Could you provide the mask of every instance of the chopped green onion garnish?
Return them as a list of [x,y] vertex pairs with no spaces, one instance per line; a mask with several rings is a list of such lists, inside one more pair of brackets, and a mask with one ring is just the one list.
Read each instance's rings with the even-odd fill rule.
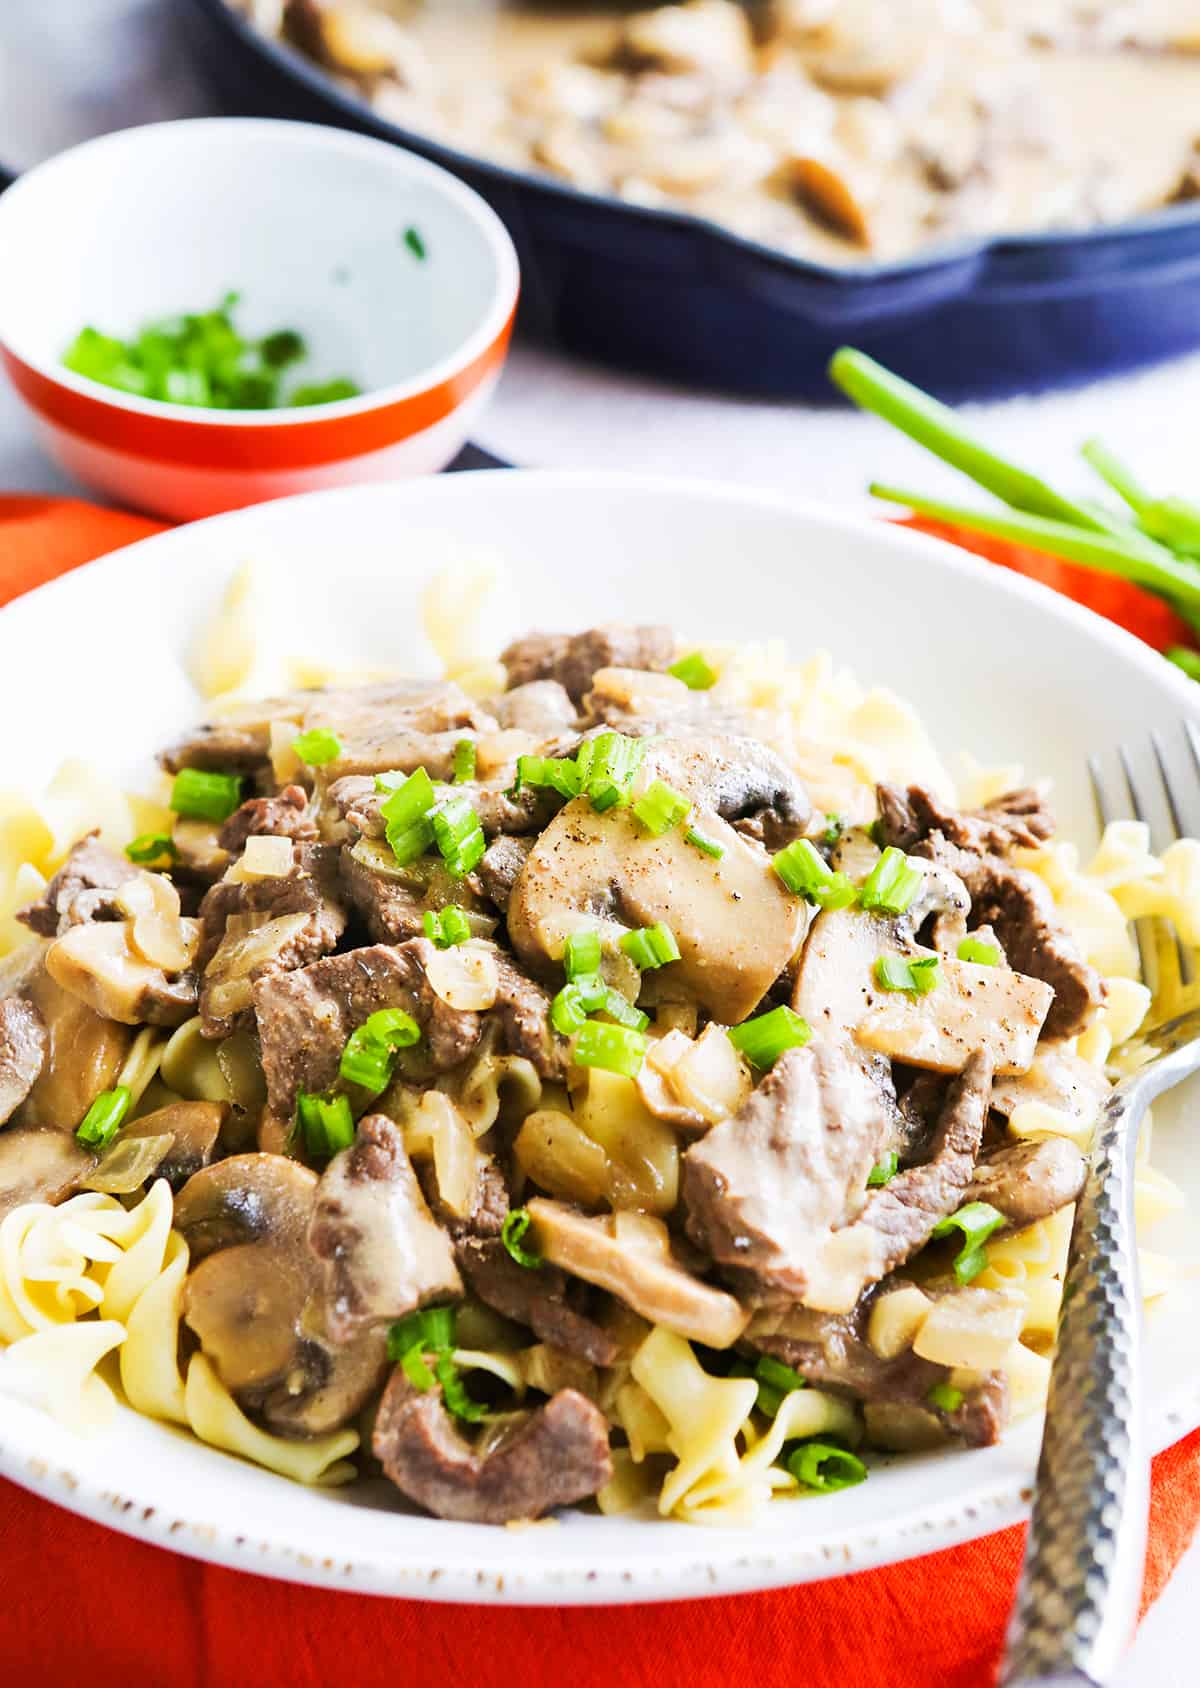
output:
[[132,1093],[126,1086],[118,1086],[100,1093],[94,1098],[76,1132],[77,1139],[83,1145],[98,1149],[107,1148],[116,1136],[132,1103]]
[[801,1444],[787,1460],[787,1468],[800,1485],[820,1493],[829,1493],[857,1485],[866,1480],[867,1470],[862,1460],[848,1451],[828,1443],[814,1441]]
[[427,256],[427,249],[423,237],[415,226],[410,226],[405,229],[403,237],[405,244],[411,253],[420,261],[424,261]]
[[985,966],[997,966],[1001,958],[1001,951],[999,946],[969,935],[958,944],[956,953],[959,960]]
[[576,757],[580,792],[588,796],[594,809],[601,812],[628,801],[633,779],[644,757],[646,740],[627,736],[614,732],[603,732],[581,744]]
[[436,1378],[442,1384],[443,1400],[448,1410],[455,1416],[469,1422],[478,1422],[486,1416],[486,1407],[472,1399],[467,1392],[458,1370],[449,1352],[439,1352],[435,1362]]
[[434,838],[448,872],[455,878],[463,878],[477,866],[486,849],[486,842],[478,816],[465,797],[450,799],[434,810],[430,816]]
[[576,1064],[587,1067],[595,1067],[632,1078],[636,1076],[642,1065],[646,1049],[646,1039],[643,1033],[632,1028],[591,1021],[587,1021],[576,1035],[573,1056]]
[[660,779],[654,779],[644,795],[634,803],[632,811],[641,826],[653,836],[661,836],[684,820],[691,808],[691,802]]
[[803,838],[794,841],[772,856],[772,868],[788,890],[825,909],[840,909],[848,906],[856,899],[857,891],[847,876],[832,870],[810,840]]
[[758,1408],[769,1416],[774,1417],[785,1396],[793,1391],[806,1387],[806,1380],[791,1367],[769,1355],[760,1355],[754,1370],[753,1375],[759,1386],[757,1402]]
[[916,996],[928,995],[940,981],[938,956],[929,956],[914,960],[901,955],[889,954],[878,957],[874,967],[874,978],[882,989],[891,992],[903,992]]
[[1166,649],[1163,653],[1167,659],[1178,667],[1193,680],[1200,681],[1200,652],[1183,646],[1173,646]]
[[667,670],[669,674],[682,681],[689,689],[702,690],[710,689],[715,683],[718,677],[717,673],[708,663],[700,652],[696,651],[688,654],[670,666]]
[[397,1364],[415,1347],[422,1352],[449,1352],[455,1347],[455,1310],[451,1307],[430,1307],[411,1314],[390,1326],[387,1341],[388,1359]]
[[477,765],[477,752],[475,742],[469,739],[461,739],[455,743],[453,758],[453,781],[457,784],[467,783],[475,780]]
[[946,1383],[938,1383],[930,1388],[927,1395],[927,1402],[935,1408],[948,1413],[953,1413],[962,1405],[964,1398],[962,1391]]
[[728,1035],[735,1048],[755,1067],[764,1069],[770,1067],[785,1050],[804,1047],[813,1035],[809,1023],[786,1006],[780,1006],[729,1029]]
[[963,1246],[954,1262],[955,1277],[960,1284],[970,1283],[986,1267],[987,1259],[984,1245],[989,1237],[1006,1223],[1005,1216],[994,1207],[986,1202],[976,1201],[967,1204],[955,1213],[939,1221],[930,1234],[935,1239],[945,1238],[957,1229],[963,1234]]
[[863,910],[875,910],[895,915],[902,914],[908,909],[924,882],[924,872],[910,863],[904,852],[893,846],[885,849],[861,888],[859,895]]
[[332,379],[326,382],[301,385],[294,389],[287,402],[290,407],[311,406],[332,403],[359,396],[360,390],[356,383],[344,377]]
[[426,1363],[420,1345],[415,1345],[400,1357],[400,1363],[410,1382],[419,1390],[426,1392],[434,1387],[436,1381],[433,1373]]
[[685,833],[685,842],[700,850],[705,854],[715,859],[721,859],[725,852],[724,847],[696,829],[689,826]]
[[599,932],[593,928],[572,932],[566,939],[563,957],[564,970],[569,981],[598,974],[601,960],[601,941]]
[[329,1159],[354,1143],[355,1125],[348,1099],[344,1095],[326,1096],[300,1090],[297,1097],[296,1124],[303,1136],[307,1151],[313,1159]]
[[895,1149],[886,1152],[879,1162],[875,1164],[868,1175],[867,1181],[868,1187],[879,1187],[887,1184],[897,1174],[899,1163],[899,1158]]
[[239,776],[185,767],[175,777],[168,806],[179,815],[218,823],[224,821],[239,807],[241,800],[242,780]]
[[658,922],[651,926],[628,932],[620,939],[620,947],[640,970],[653,970],[680,959],[680,951],[673,933],[665,923]]
[[420,1027],[414,1018],[401,1009],[377,1010],[351,1034],[343,1050],[339,1067],[340,1076],[347,1082],[359,1085],[377,1094],[386,1088],[390,1082],[397,1051],[419,1042]]
[[138,836],[125,847],[125,854],[130,861],[137,864],[147,864],[163,858],[173,861],[178,858],[178,851],[172,839],[167,835],[147,833]]
[[550,758],[533,755],[518,756],[516,780],[509,794],[515,797],[524,785],[533,788],[549,788],[568,799],[580,795],[579,769],[574,758]]
[[291,748],[302,761],[311,766],[320,766],[337,759],[342,753],[342,742],[337,733],[329,729],[314,728],[294,739]]
[[617,1022],[618,1025],[640,1032],[645,1030],[649,1023],[649,1017],[614,988],[606,986],[604,1000],[601,1011]]
[[527,1208],[510,1209],[502,1223],[501,1240],[508,1253],[517,1264],[531,1270],[538,1269],[544,1264],[542,1256],[535,1251],[522,1246],[522,1241],[532,1221]]
[[551,1004],[551,1020],[556,1030],[565,1036],[573,1035],[584,1025],[588,1014],[600,1011],[606,1004],[609,988],[597,975],[570,980],[556,995]]
[[459,945],[471,938],[471,927],[466,915],[457,905],[449,905],[438,913],[427,909],[423,915],[423,926],[426,936],[439,948],[445,949]]
[[843,816],[835,813],[826,813],[826,826],[821,835],[821,840],[827,847],[832,848],[839,842],[846,829],[846,823]]
[[[379,808],[390,834],[392,830],[402,831],[427,816],[436,804],[436,795],[432,781],[423,765],[413,771],[398,785],[391,786],[388,798]],[[380,783],[387,776],[377,776],[375,788],[380,789]]]

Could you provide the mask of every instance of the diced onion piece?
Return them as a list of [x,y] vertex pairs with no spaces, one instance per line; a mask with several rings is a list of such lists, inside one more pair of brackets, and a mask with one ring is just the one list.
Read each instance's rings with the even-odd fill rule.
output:
[[700,1038],[693,1043],[672,1066],[667,1076],[667,1083],[684,1105],[695,1109],[710,1123],[716,1123],[737,1112],[749,1096],[752,1086],[748,1070],[723,1029],[711,1022]]
[[95,1168],[82,1182],[84,1188],[115,1195],[132,1194],[141,1188],[154,1174],[175,1141],[173,1132],[160,1135],[121,1139],[106,1153]]
[[450,949],[433,952],[426,963],[426,976],[433,991],[451,1007],[461,1010],[484,1011],[494,1006],[499,988],[499,980],[494,951],[484,944],[473,941]]
[[248,838],[238,866],[240,878],[247,881],[283,877],[292,871],[294,860],[293,842],[289,837],[259,835]]
[[517,1164],[530,1180],[555,1195],[590,1206],[597,1206],[607,1201],[610,1185],[610,1167],[604,1148],[584,1131],[569,1114],[553,1109],[540,1109],[526,1116],[516,1137],[514,1151]]
[[405,1143],[416,1158],[432,1158],[440,1201],[457,1217],[466,1219],[474,1203],[478,1174],[478,1155],[469,1126],[452,1102],[443,1092],[432,1090],[424,1093],[418,1106],[404,1128]]
[[922,1358],[951,1367],[969,1367],[985,1372],[1001,1366],[1020,1334],[1023,1320],[1023,1304],[1020,1295],[1003,1291],[966,1288],[945,1295],[935,1301],[914,1340],[913,1351]]

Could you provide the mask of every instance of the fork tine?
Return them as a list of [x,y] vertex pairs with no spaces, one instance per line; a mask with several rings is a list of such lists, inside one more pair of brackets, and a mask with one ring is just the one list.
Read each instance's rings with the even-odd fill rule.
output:
[[[1175,788],[1172,781],[1164,743],[1160,733],[1152,730],[1150,738],[1173,828],[1174,838],[1178,839],[1187,835],[1188,829],[1182,816]],[[1178,957],[1179,976],[1185,986],[1194,982],[1195,972],[1191,953],[1176,935],[1175,945]],[[1197,749],[1189,737],[1194,759]],[[1200,774],[1200,759],[1196,769]]]
[[[1142,978],[1152,991],[1157,992],[1159,984],[1153,922],[1147,918],[1135,922],[1135,932],[1139,950]],[[1146,808],[1142,801],[1127,748],[1122,744],[1118,749],[1118,755],[1128,793],[1130,806],[1136,820],[1148,824]]]

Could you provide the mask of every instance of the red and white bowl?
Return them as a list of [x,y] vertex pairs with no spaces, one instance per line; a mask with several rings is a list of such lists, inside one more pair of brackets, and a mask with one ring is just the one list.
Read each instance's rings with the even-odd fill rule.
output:
[[[515,251],[503,225],[478,195],[444,171],[383,142],[315,125],[245,119],[201,119],[126,130],[85,143],[28,172],[0,200],[0,355],[47,448],[69,472],[121,503],[187,519],[302,491],[435,472],[454,457],[494,389],[509,342],[520,279]],[[197,410],[128,396],[64,369],[61,356],[85,324],[126,338],[150,319],[211,308],[231,289],[242,295],[236,322],[249,337],[291,326],[305,335],[310,357],[293,371],[298,382],[350,376],[363,395],[326,405],[254,411]],[[405,235],[415,228],[425,255],[420,258]]]

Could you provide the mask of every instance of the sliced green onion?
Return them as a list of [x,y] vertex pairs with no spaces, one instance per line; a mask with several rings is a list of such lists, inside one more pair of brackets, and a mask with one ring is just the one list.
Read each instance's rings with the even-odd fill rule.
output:
[[502,1223],[501,1240],[507,1252],[518,1265],[531,1270],[539,1269],[544,1263],[542,1256],[534,1250],[522,1246],[524,1237],[531,1225],[531,1217],[527,1208],[510,1209]]
[[1173,646],[1166,649],[1163,653],[1168,660],[1178,667],[1193,680],[1200,681],[1200,652],[1183,646]]
[[674,935],[669,926],[662,922],[658,922],[651,926],[631,931],[623,935],[620,941],[620,947],[640,970],[653,970],[680,959],[680,951]]
[[424,239],[416,227],[410,225],[405,229],[403,237],[405,245],[418,261],[424,261],[427,256],[427,249]]
[[427,937],[439,948],[445,949],[456,946],[468,940],[472,935],[470,923],[464,911],[456,905],[450,905],[438,912],[426,910],[423,915],[423,927]]
[[486,850],[486,841],[478,816],[466,798],[459,797],[450,799],[434,810],[430,818],[436,843],[447,871],[455,878],[463,878],[477,866]]
[[756,1364],[753,1375],[759,1386],[756,1406],[768,1416],[774,1417],[786,1395],[807,1386],[806,1380],[791,1367],[769,1355],[760,1355]]
[[291,748],[303,763],[312,766],[321,766],[337,759],[342,754],[343,746],[339,735],[330,729],[314,728],[292,740]]
[[794,841],[772,856],[772,868],[788,890],[825,909],[837,909],[849,906],[857,896],[856,889],[844,873],[835,873],[809,839],[801,838]]
[[885,1185],[896,1175],[899,1165],[898,1153],[894,1150],[888,1150],[879,1162],[874,1165],[868,1175],[867,1181],[868,1187],[880,1187]]
[[905,853],[893,846],[888,846],[883,852],[863,884],[859,894],[863,910],[884,912],[894,915],[904,914],[924,883],[924,872],[910,863]]
[[684,820],[691,808],[690,801],[657,777],[650,785],[644,795],[633,804],[632,812],[641,826],[653,836],[661,836]]
[[300,385],[293,390],[287,401],[290,407],[311,406],[331,403],[359,396],[361,390],[357,384],[346,377],[332,379],[326,382]]
[[685,842],[700,850],[706,855],[715,859],[721,859],[725,852],[724,847],[695,828],[689,827],[685,833]]
[[579,766],[573,758],[551,758],[532,755],[520,755],[517,760],[516,780],[509,794],[515,798],[523,787],[551,789],[569,800],[580,794]]
[[239,806],[241,801],[242,781],[240,776],[185,767],[175,777],[168,806],[179,815],[219,823],[228,818]]
[[944,1382],[931,1387],[927,1395],[927,1401],[932,1407],[947,1413],[953,1413],[962,1405],[964,1398],[962,1391]]
[[716,682],[718,675],[699,651],[695,651],[678,660],[667,669],[667,673],[682,681],[689,689],[700,690],[710,689]]
[[487,1408],[469,1396],[458,1369],[449,1352],[439,1352],[435,1362],[436,1379],[442,1384],[443,1401],[448,1410],[455,1416],[468,1422],[478,1422],[486,1416]]
[[474,741],[464,738],[455,743],[453,757],[453,780],[457,785],[475,780],[477,765],[477,749]]
[[949,1236],[956,1230],[962,1232],[963,1246],[954,1261],[955,1277],[960,1284],[968,1284],[985,1268],[987,1261],[984,1245],[990,1236],[1005,1224],[1005,1216],[990,1204],[975,1200],[938,1222],[931,1232],[932,1238],[939,1239]]
[[88,1148],[105,1149],[110,1145],[118,1133],[132,1102],[132,1093],[126,1086],[117,1086],[96,1095],[76,1131],[77,1140]]
[[985,966],[997,966],[1001,958],[1001,949],[996,945],[969,935],[959,943],[956,953],[958,960]]
[[387,1339],[388,1358],[394,1363],[400,1363],[405,1355],[415,1348],[422,1352],[450,1352],[455,1346],[455,1311],[453,1307],[430,1307],[408,1315],[390,1326]]
[[599,932],[594,927],[571,933],[566,940],[563,957],[564,970],[569,980],[597,975],[601,961],[601,941]]
[[798,1446],[787,1461],[787,1468],[800,1485],[818,1493],[831,1493],[860,1484],[867,1479],[867,1469],[862,1460],[852,1453],[833,1444],[811,1441]]
[[[436,804],[436,796],[431,779],[424,767],[419,767],[395,787],[379,809],[385,824],[387,841],[398,863],[404,865],[416,860],[430,848],[434,838],[430,812]],[[375,785],[379,789],[380,781],[378,777]]]
[[644,757],[646,740],[627,736],[614,732],[603,732],[581,744],[576,758],[581,793],[586,794],[597,812],[603,812],[617,805],[628,802],[633,779]]
[[137,864],[147,864],[163,858],[173,861],[178,859],[178,850],[173,841],[168,835],[147,833],[139,836],[125,846],[125,854],[130,861]]
[[415,1345],[400,1357],[400,1363],[406,1375],[416,1388],[423,1392],[427,1392],[434,1387],[436,1381],[433,1373],[426,1363],[420,1345]]
[[552,1001],[550,1010],[552,1025],[564,1036],[572,1035],[581,1029],[590,1013],[598,1012],[605,1007],[610,989],[597,975],[570,980],[556,995]]
[[804,1047],[813,1034],[808,1022],[789,1008],[782,1005],[729,1029],[728,1035],[735,1048],[754,1066],[761,1069],[769,1068],[785,1050]]
[[401,1009],[377,1010],[351,1034],[343,1050],[339,1067],[340,1076],[347,1082],[356,1084],[377,1093],[385,1089],[390,1082],[397,1051],[417,1043],[421,1029],[414,1018]]
[[326,1096],[300,1090],[297,1097],[296,1121],[310,1156],[315,1159],[327,1159],[352,1146],[355,1134],[355,1125],[349,1101],[344,1095]]
[[916,996],[928,995],[940,982],[939,961],[938,956],[929,956],[914,960],[898,954],[888,954],[878,957],[874,967],[874,978],[881,988],[890,992],[902,992]]
[[576,1034],[573,1055],[576,1064],[586,1067],[594,1067],[632,1078],[636,1076],[642,1065],[646,1049],[646,1039],[643,1033],[632,1028],[588,1020]]
[[821,840],[827,847],[832,848],[839,842],[846,829],[846,823],[844,817],[835,813],[826,813],[826,826],[821,835]]
[[615,988],[606,986],[604,1000],[601,1011],[611,1017],[619,1025],[638,1032],[644,1031],[649,1023],[648,1015],[631,1003]]

